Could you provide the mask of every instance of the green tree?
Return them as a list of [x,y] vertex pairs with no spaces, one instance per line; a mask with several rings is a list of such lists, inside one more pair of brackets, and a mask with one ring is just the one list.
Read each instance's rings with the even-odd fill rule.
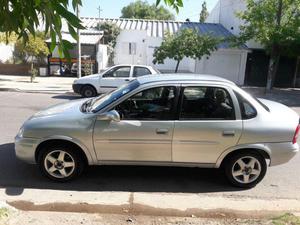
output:
[[[178,14],[180,8],[183,7],[183,0],[163,0],[166,5],[174,8]],[[156,0],[156,5],[158,6],[162,0]]]
[[287,55],[298,56],[300,55],[299,48],[294,46],[300,46],[300,0],[267,0],[261,1],[251,0],[247,0],[247,10],[237,14],[245,23],[240,27],[241,31],[239,42],[245,42],[252,39],[262,44],[270,55],[269,67],[268,71],[266,89],[268,91],[272,89],[277,71],[279,61],[281,55]]
[[33,62],[34,59],[39,64],[43,64],[44,62],[45,57],[50,54],[48,47],[45,42],[45,38],[46,38],[44,34],[39,32],[35,35],[37,36],[29,35],[28,40],[24,45],[24,43],[22,39],[20,39],[16,40],[15,45],[14,51],[13,53],[14,61],[21,61],[22,63],[26,63],[30,61]]
[[168,58],[176,60],[177,62],[175,70],[175,73],[177,73],[181,60],[185,57],[187,57],[200,60],[204,55],[210,55],[213,51],[217,50],[217,45],[222,41],[220,38],[216,38],[210,35],[199,35],[197,31],[193,29],[184,29],[173,35],[167,34],[160,47],[156,48],[154,52],[154,57],[153,64],[160,63],[164,63],[164,60]]
[[[61,31],[62,27],[62,20],[66,21],[70,33],[74,39],[77,39],[77,34],[75,30],[76,28],[85,29],[80,23],[80,19],[73,13],[69,11],[69,0],[29,0],[23,1],[5,0],[0,2],[0,32],[4,33],[6,37],[6,42],[8,41],[9,37],[12,33],[16,34],[18,38],[22,38],[26,44],[29,40],[30,35],[35,36],[37,28],[43,27],[46,35],[49,31],[50,32],[52,44],[49,50],[53,51],[56,45],[56,35],[58,38],[59,43],[58,47],[60,55],[64,54],[65,56],[69,56],[68,50],[73,47],[71,43],[62,39]],[[82,4],[80,0],[71,0],[73,9]]]
[[175,19],[173,14],[168,10],[162,6],[158,7],[154,4],[150,5],[148,2],[139,0],[129,4],[128,6],[123,7],[121,13],[122,13],[121,18],[125,18],[144,19],[148,19],[167,20],[173,20]]
[[202,8],[200,14],[199,22],[204,23],[209,14],[207,8],[206,2],[205,0],[202,4]]
[[121,31],[121,29],[115,24],[108,22],[104,22],[106,23],[99,23],[97,27],[99,30],[104,32],[103,37],[103,44],[106,44],[108,47],[108,53],[109,57],[108,60],[109,64],[113,64],[114,54],[114,49],[116,45],[116,41]]

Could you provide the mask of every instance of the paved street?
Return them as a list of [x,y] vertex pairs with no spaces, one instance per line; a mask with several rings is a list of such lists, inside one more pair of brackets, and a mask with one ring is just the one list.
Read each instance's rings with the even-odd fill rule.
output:
[[[189,194],[196,194],[215,197],[224,196],[232,198],[240,196],[263,199],[295,199],[300,200],[300,180],[299,176],[300,166],[300,153],[289,163],[285,165],[269,168],[265,179],[255,188],[248,190],[239,190],[228,185],[223,175],[219,170],[209,169],[185,168],[143,167],[104,166],[89,168],[82,177],[70,183],[58,183],[52,182],[41,176],[36,166],[25,164],[17,160],[14,154],[14,149],[13,140],[19,128],[26,119],[37,111],[50,105],[72,100],[77,98],[76,96],[22,93],[16,92],[0,92],[0,120],[1,124],[0,131],[0,189],[5,191],[6,196],[11,197],[23,196],[24,192],[36,189],[47,190],[74,191],[78,191],[82,194],[91,192],[105,195],[106,192],[114,192],[147,193],[154,192],[158,194],[163,193],[176,196],[182,193]],[[293,109],[300,113],[300,101],[298,107],[295,103]],[[41,197],[37,195],[37,199]]]

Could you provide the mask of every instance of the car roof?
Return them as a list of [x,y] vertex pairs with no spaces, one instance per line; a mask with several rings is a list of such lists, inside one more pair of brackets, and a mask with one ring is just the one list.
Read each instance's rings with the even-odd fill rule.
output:
[[235,83],[226,79],[217,76],[204,74],[187,74],[183,73],[179,74],[177,73],[175,74],[161,74],[153,76],[154,75],[148,75],[142,76],[137,78],[137,79],[141,85],[142,84],[157,82],[173,82],[177,83],[184,82],[202,82],[200,81],[209,82],[226,83],[228,84],[235,85]]
[[143,67],[152,67],[152,66],[137,64],[116,64],[118,65],[114,65],[113,67],[122,66],[135,66],[140,67],[138,66]]

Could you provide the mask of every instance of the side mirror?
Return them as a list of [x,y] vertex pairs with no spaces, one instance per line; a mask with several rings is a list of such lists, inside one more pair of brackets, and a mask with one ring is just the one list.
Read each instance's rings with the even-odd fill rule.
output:
[[120,120],[120,116],[118,112],[115,110],[111,110],[113,111],[105,112],[97,116],[97,119],[100,120],[112,121],[119,122]]

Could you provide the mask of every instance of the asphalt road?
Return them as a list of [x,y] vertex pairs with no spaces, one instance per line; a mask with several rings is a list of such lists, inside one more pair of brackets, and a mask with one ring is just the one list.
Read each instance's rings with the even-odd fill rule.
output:
[[[164,192],[177,194],[180,193],[198,193],[216,196],[223,195],[233,197],[245,196],[250,197],[268,199],[282,198],[295,199],[300,199],[300,154],[287,164],[280,166],[269,168],[265,179],[255,188],[248,190],[241,190],[228,185],[221,171],[214,169],[184,168],[148,167],[143,167],[101,166],[89,168],[82,177],[70,183],[54,183],[43,177],[39,172],[36,166],[26,164],[17,160],[14,154],[14,137],[18,131],[23,122],[34,113],[39,110],[54,104],[71,100],[77,97],[61,95],[37,94],[10,92],[0,92],[0,181],[0,187],[5,190],[6,194],[10,196],[17,196],[22,194],[25,189],[73,190],[85,192],[92,191],[100,192],[109,191],[134,192]],[[292,108],[300,114],[300,100],[298,106]]]

